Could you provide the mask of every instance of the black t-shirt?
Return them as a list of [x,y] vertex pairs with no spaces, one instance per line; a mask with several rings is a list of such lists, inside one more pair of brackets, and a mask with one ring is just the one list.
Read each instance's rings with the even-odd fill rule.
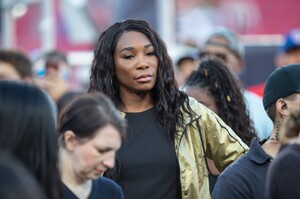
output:
[[180,198],[180,192],[179,167],[174,146],[171,140],[157,120],[157,112],[156,108],[152,108],[146,111],[138,113],[126,113],[126,118],[128,122],[128,134],[126,139],[118,153],[120,177],[118,181],[124,192],[125,198],[132,199],[144,199],[148,198],[155,199],[173,199]]
[[[124,196],[120,186],[113,181],[107,178],[103,177],[99,177],[97,180],[93,180],[92,185],[92,190],[89,196],[88,195],[88,199],[124,199]],[[64,183],[60,183],[62,184],[62,199],[79,199]]]

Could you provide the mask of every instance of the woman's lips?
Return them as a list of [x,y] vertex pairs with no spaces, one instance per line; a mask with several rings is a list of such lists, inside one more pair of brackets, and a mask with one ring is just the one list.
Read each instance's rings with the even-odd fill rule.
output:
[[102,176],[104,172],[104,171],[99,169],[95,169],[96,173],[96,175],[101,175]]
[[136,80],[138,82],[142,83],[146,83],[152,80],[153,76],[149,74],[145,75],[142,75],[137,77]]

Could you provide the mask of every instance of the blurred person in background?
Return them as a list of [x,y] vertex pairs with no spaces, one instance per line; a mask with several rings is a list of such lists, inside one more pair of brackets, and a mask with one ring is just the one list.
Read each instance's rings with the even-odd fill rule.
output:
[[185,83],[188,77],[197,67],[194,54],[191,52],[186,52],[188,53],[180,54],[174,64],[175,66],[175,77],[179,87],[181,88]]
[[121,146],[121,142],[125,135],[126,127],[125,122],[110,100],[104,95],[96,93],[97,94],[86,94],[77,98],[62,110],[59,121],[59,139],[60,151],[59,153],[60,159],[61,179],[63,183],[63,199],[87,198],[90,199],[100,198],[107,199],[123,199],[123,193],[119,185],[109,179],[102,176],[105,171],[114,167],[115,163],[115,155],[117,151]]
[[[268,78],[264,89],[263,102],[264,107],[268,115],[273,122],[273,129],[270,137],[260,142],[253,140],[249,151],[243,156],[226,168],[220,175],[214,189],[212,196],[213,199],[258,199],[265,198],[266,190],[266,181],[268,169],[272,163],[271,163],[276,156],[281,146],[279,141],[280,133],[283,128],[283,123],[293,111],[300,110],[300,64],[296,65],[290,65],[279,68],[272,73]],[[284,187],[277,186],[279,187],[272,187],[278,191]],[[284,172],[281,169],[279,173]],[[289,199],[294,197],[285,197]]]
[[[283,45],[279,47],[278,52],[275,56],[275,62],[276,68],[277,68],[291,64],[300,63],[300,28],[295,28],[297,29],[292,29],[287,33],[284,35],[284,39],[282,44]],[[259,84],[248,87],[247,90],[248,90],[257,94],[261,96],[263,95],[263,91],[265,84],[265,82]]]
[[11,49],[12,50],[4,49],[0,49],[0,80],[14,80],[19,81],[32,82],[33,81],[32,76],[33,78],[32,64],[31,60],[28,58],[26,54],[19,50],[15,50]]
[[273,199],[300,198],[299,180],[300,178],[300,123],[300,111],[298,110],[289,115],[287,119],[283,124],[282,128],[280,132],[280,142],[287,145],[281,149],[278,155],[272,163],[268,171],[267,176],[267,186],[266,191],[267,199]]
[[288,32],[284,37],[284,41],[279,53],[278,54],[275,61],[276,61],[276,66],[279,67],[280,67],[291,64],[300,63],[300,28],[296,28],[298,29],[293,29]]
[[[36,84],[33,73],[33,65],[31,59],[23,52],[19,50],[15,49],[0,49],[0,81],[3,80],[8,80],[17,81],[25,83]],[[57,110],[56,106],[54,102],[50,97],[48,94],[47,97],[51,105],[51,111],[56,121],[57,118]]]
[[210,199],[208,175],[205,159],[205,155],[214,160],[217,167],[221,171],[236,159],[246,152],[248,148],[234,132],[215,114],[203,105],[180,91],[175,80],[174,69],[165,44],[160,37],[149,25],[146,21],[135,19],[128,19],[123,21],[115,23],[100,35],[94,54],[91,71],[89,92],[102,92],[111,98],[122,115],[128,122],[128,136],[117,154],[116,168],[107,172],[107,176],[113,178],[123,189],[125,198],[135,199],[146,198],[155,198],[174,199],[178,198],[189,199]]
[[26,168],[32,173],[40,184],[47,198],[58,199],[60,194],[59,187],[59,174],[57,166],[58,160],[58,153],[56,133],[56,122],[51,112],[51,107],[47,94],[39,88],[33,85],[14,81],[0,81],[0,149],[10,152],[12,154],[23,163]]
[[[253,124],[252,120],[251,120],[243,98],[243,95],[235,78],[230,72],[224,64],[215,58],[203,58],[200,62],[199,68],[189,76],[186,83],[183,88],[184,92],[209,108],[221,117],[221,118],[227,125],[231,127],[242,140],[246,144],[250,147],[252,139],[256,137],[256,133]],[[210,183],[210,189],[212,193],[217,177],[220,173],[215,166],[211,159],[207,159],[207,161],[210,173],[209,177]]]
[[263,108],[261,97],[251,92],[244,90],[240,77],[244,67],[244,47],[241,36],[237,33],[227,28],[223,27],[219,27],[214,30],[210,35],[208,35],[199,49],[199,58],[207,57],[215,57],[221,60],[223,63],[231,72],[237,80],[243,93],[245,103],[249,112],[250,117],[254,124],[254,126],[258,135],[260,139],[266,138],[271,135],[272,127],[272,123]]
[[45,90],[56,103],[66,92],[70,90],[70,77],[71,73],[69,64],[66,56],[63,52],[57,51],[51,51],[44,54],[36,60],[35,65],[35,70],[37,70],[37,76],[36,81],[39,86]]
[[0,198],[5,199],[46,199],[46,197],[42,190],[40,185],[34,177],[23,165],[23,164],[10,154],[4,151],[0,151],[0,177],[1,175],[0,182]]
[[176,24],[177,32],[177,37],[180,42],[187,44],[191,46],[199,46],[206,36],[210,34],[216,27],[220,26],[224,26],[232,28],[240,33],[245,34],[253,32],[261,23],[261,14],[256,1],[252,0],[243,1],[237,0],[176,0],[177,18]]

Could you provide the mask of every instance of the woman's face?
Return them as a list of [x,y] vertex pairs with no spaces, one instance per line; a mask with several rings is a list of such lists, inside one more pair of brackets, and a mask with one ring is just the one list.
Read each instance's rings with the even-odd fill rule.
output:
[[188,96],[192,97],[204,105],[217,114],[219,114],[218,111],[218,106],[217,108],[215,97],[207,90],[209,89],[204,88],[200,88],[196,86],[191,86],[193,87],[187,87],[185,91]]
[[115,72],[118,80],[121,94],[133,94],[131,93],[143,94],[148,92],[152,90],[156,82],[157,76],[158,60],[155,54],[155,50],[149,39],[143,34],[139,32],[133,31],[129,31],[122,34],[117,44],[114,55]]
[[121,138],[120,134],[116,128],[111,125],[107,125],[101,128],[96,131],[95,135],[92,139],[84,140],[77,138],[74,139],[74,141],[71,152],[72,164],[75,175],[78,179],[88,180],[91,179],[95,179],[100,176],[102,176],[105,171],[109,168],[113,168],[115,163],[115,157],[116,151],[120,148],[121,144]]

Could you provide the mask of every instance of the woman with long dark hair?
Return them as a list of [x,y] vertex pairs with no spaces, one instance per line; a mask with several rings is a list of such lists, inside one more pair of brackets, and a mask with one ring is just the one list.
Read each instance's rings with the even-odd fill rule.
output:
[[89,92],[102,92],[109,96],[128,122],[128,136],[118,153],[116,168],[106,175],[114,179],[122,186],[126,198],[173,198],[210,198],[207,171],[204,155],[206,154],[215,161],[218,168],[222,170],[249,149],[222,120],[202,105],[179,90],[175,80],[173,66],[164,43],[157,33],[143,20],[130,19],[114,24],[101,34],[95,50],[91,71]]

